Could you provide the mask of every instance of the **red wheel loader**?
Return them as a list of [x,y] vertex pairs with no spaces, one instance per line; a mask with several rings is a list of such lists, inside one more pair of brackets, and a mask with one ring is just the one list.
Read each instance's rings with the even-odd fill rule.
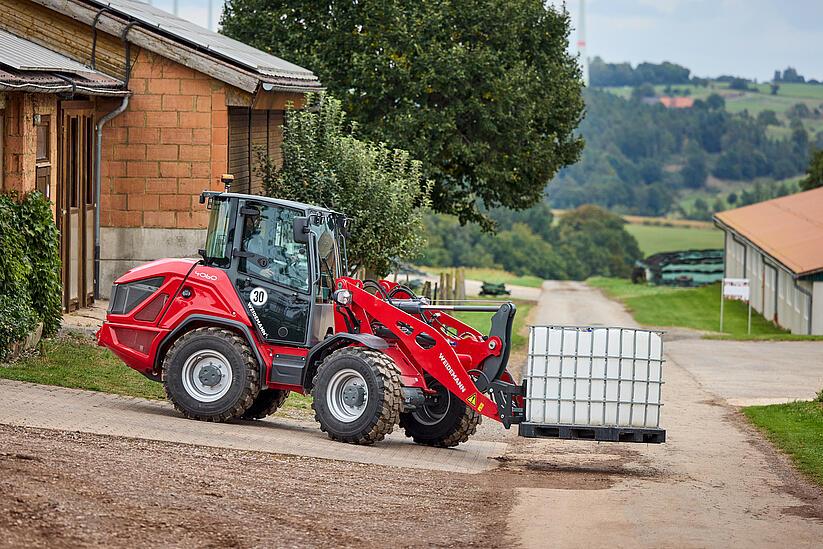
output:
[[[469,439],[484,415],[508,427],[526,420],[526,383],[516,384],[507,369],[516,306],[511,303],[492,305],[434,305],[408,288],[386,280],[362,281],[346,276],[346,241],[348,221],[344,214],[305,204],[227,192],[203,192],[199,201],[210,209],[210,222],[201,260],[163,259],[132,269],[114,282],[107,318],[98,334],[98,343],[110,349],[130,367],[164,385],[167,396],[177,410],[188,418],[209,421],[264,418],[278,409],[291,391],[312,395],[316,420],[332,440],[368,445],[381,440],[398,425],[417,443],[450,448]],[[492,314],[490,334],[482,334],[448,314],[452,311],[485,311]],[[520,434],[566,438],[598,438],[532,425]]]

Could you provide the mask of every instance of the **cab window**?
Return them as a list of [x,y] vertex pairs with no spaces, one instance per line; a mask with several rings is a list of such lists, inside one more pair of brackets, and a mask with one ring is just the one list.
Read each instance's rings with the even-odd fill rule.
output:
[[221,199],[215,198],[210,205],[210,218],[205,250],[205,257],[207,264],[225,268],[230,264],[230,258],[227,245],[231,239],[231,205],[230,201]]
[[301,214],[295,210],[266,204],[246,204],[258,211],[259,215],[244,216],[244,222],[241,246],[241,251],[246,252],[239,262],[239,271],[307,294],[309,290],[309,266],[306,245],[295,242],[293,236],[293,219]]
[[322,303],[329,302],[335,287],[335,281],[340,274],[339,271],[337,242],[333,233],[328,229],[322,231],[317,239],[317,245],[320,269],[319,290],[317,296],[317,301]]

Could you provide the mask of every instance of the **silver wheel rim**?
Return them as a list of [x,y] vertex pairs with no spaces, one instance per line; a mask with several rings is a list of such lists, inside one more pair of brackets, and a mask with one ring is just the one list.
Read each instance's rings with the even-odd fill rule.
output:
[[182,368],[182,383],[188,395],[200,402],[206,403],[215,402],[227,394],[231,386],[233,377],[231,367],[227,357],[216,351],[207,349],[198,351],[189,356]]
[[360,373],[352,369],[344,369],[334,373],[326,389],[326,401],[331,415],[337,420],[344,423],[350,423],[355,421],[363,415],[368,404],[368,387],[364,378]]
[[427,398],[424,402],[423,406],[413,411],[412,416],[421,424],[430,426],[439,423],[446,415],[450,407],[451,393],[440,386],[439,392],[436,398],[441,399],[435,404],[432,400]]

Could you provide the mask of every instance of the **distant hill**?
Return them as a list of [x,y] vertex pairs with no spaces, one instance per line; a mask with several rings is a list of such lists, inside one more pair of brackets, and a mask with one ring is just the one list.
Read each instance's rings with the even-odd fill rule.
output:
[[[593,202],[622,213],[708,219],[716,211],[797,191],[797,181],[807,166],[810,148],[823,146],[823,85],[779,82],[776,89],[770,84],[756,84],[734,77],[724,77],[724,82],[689,78],[688,73],[663,63],[656,70],[675,75],[681,83],[640,84],[636,86],[593,86],[586,92],[587,115],[580,129],[587,142],[581,161],[561,172],[548,187],[549,202],[555,207],[567,208]],[[666,108],[661,101],[671,105],[694,105],[689,108]],[[671,99],[687,97],[688,101]]]

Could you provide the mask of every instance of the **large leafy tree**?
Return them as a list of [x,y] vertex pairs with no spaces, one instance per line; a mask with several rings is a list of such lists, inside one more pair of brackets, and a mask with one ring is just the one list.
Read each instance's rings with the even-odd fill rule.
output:
[[483,219],[477,204],[523,209],[540,201],[547,182],[564,166],[577,161],[584,142],[573,132],[582,118],[581,73],[575,58],[567,51],[570,22],[567,12],[535,0],[437,0],[364,2],[351,0],[228,0],[223,16],[223,33],[313,70],[356,122],[365,138],[403,148],[422,161],[426,177],[433,180],[432,199],[435,210],[457,214],[462,222]]

